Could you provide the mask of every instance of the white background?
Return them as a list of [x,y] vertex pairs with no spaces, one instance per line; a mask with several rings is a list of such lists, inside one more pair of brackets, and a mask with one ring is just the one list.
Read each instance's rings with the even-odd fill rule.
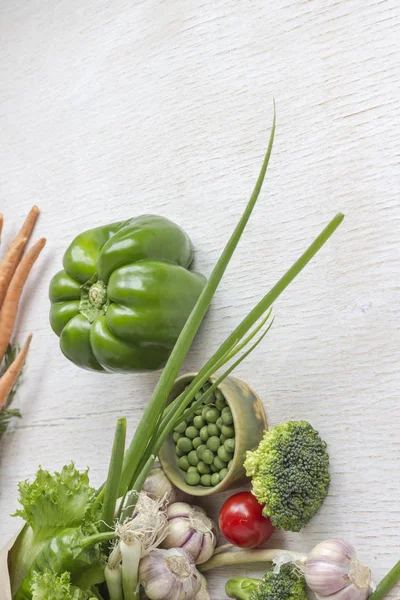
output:
[[[329,536],[343,537],[357,546],[361,559],[371,566],[376,581],[400,558],[400,418],[399,155],[400,10],[397,0],[281,0],[273,3],[253,0],[145,0],[2,0],[0,14],[0,209],[6,216],[3,250],[34,202],[42,209],[35,236],[45,235],[49,242],[32,274],[23,297],[16,337],[22,342],[31,330],[34,334],[24,381],[15,404],[25,416],[0,442],[0,545],[16,531],[20,523],[9,516],[16,508],[17,482],[34,474],[38,464],[54,469],[73,459],[81,467],[90,466],[94,485],[105,477],[116,417],[127,415],[131,435],[157,380],[157,374],[108,376],[81,371],[63,357],[48,323],[47,289],[50,278],[60,268],[63,251],[75,235],[86,228],[150,211],[174,219],[191,234],[196,250],[196,267],[208,275],[240,214],[255,182],[269,135],[273,95],[277,103],[277,133],[271,166],[262,196],[185,365],[186,370],[197,369],[237,323],[295,259],[334,214],[341,209],[347,216],[336,235],[276,304],[274,330],[237,373],[262,396],[271,425],[290,419],[309,419],[330,445],[332,484],[322,510],[300,534],[277,534],[273,543],[303,551]],[[212,598],[223,598],[226,577],[251,571],[232,569],[210,577]],[[400,587],[390,597],[400,598]]]

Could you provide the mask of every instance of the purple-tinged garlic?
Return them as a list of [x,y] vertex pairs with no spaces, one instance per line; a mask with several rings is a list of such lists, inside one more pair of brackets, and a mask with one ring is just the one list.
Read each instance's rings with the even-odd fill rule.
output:
[[167,550],[156,549],[141,560],[139,570],[139,580],[146,594],[150,600],[193,600],[200,591],[201,587],[201,575],[197,570],[192,558],[186,551],[180,548],[175,548]]
[[155,463],[148,476],[147,477],[143,486],[143,491],[147,492],[152,497],[160,499],[165,499],[170,503],[178,502],[182,501],[186,502],[191,500],[192,496],[180,490],[173,485],[167,477],[159,463]]
[[316,545],[305,560],[304,572],[307,584],[310,589],[314,591],[318,598],[326,600],[366,600],[371,592],[370,584],[371,580],[371,573],[369,568],[357,559],[355,549],[349,544],[339,539],[331,539]]
[[202,508],[181,502],[177,502],[168,506],[166,514],[167,516],[168,524],[166,536],[162,544],[163,548],[181,548],[187,551],[192,557],[196,564],[200,564],[208,560],[213,554],[217,541],[215,525]]

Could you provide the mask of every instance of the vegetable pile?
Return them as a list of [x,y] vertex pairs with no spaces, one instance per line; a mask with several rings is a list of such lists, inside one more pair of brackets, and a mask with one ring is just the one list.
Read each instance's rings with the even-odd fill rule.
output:
[[[180,467],[193,494],[210,487],[211,491],[226,479],[236,456],[240,432],[234,425],[231,409],[219,386],[265,337],[271,325],[271,306],[337,229],[344,215],[338,214],[285,274],[248,313],[178,396],[168,403],[174,382],[257,201],[269,162],[275,131],[275,115],[268,148],[253,194],[207,282],[201,276],[187,271],[192,259],[192,247],[185,233],[164,218],[147,216],[91,230],[76,238],[64,256],[64,270],[54,277],[50,286],[51,322],[65,355],[79,366],[100,371],[123,371],[158,368],[167,362],[132,440],[126,445],[126,419],[118,419],[106,482],[96,490],[90,486],[87,472],[78,472],[72,463],[53,475],[40,468],[33,483],[26,481],[19,486],[21,508],[15,513],[26,522],[9,555],[12,598],[16,600],[138,600],[144,592],[149,600],[208,600],[207,581],[202,574],[220,566],[261,562],[275,565],[262,580],[235,578],[226,584],[229,597],[246,600],[305,600],[306,585],[321,597],[336,600],[366,600],[371,591],[370,570],[356,558],[354,549],[346,543],[331,539],[313,549],[308,556],[289,551],[255,549],[273,534],[274,527],[298,531],[307,524],[322,504],[329,486],[327,446],[308,422],[288,422],[265,432],[263,439],[254,440],[254,449],[247,454],[244,465],[252,483],[252,494],[233,496],[220,512],[220,530],[232,544],[247,548],[239,551],[229,544],[217,546],[218,528],[201,508],[193,505],[189,497],[181,499],[160,468],[153,465],[166,440],[172,436]],[[380,600],[400,576],[397,566],[370,598]]]

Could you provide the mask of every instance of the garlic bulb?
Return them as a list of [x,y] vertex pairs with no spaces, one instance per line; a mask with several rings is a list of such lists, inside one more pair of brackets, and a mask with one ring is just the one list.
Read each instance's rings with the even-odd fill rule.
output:
[[370,593],[370,582],[371,576],[370,569],[356,558],[355,549],[349,544],[343,541],[335,539],[330,539],[319,544],[310,552],[305,563],[305,577],[308,585],[316,594],[318,598],[333,600],[366,600]]
[[139,570],[139,580],[146,594],[150,600],[193,600],[201,589],[201,577],[195,566],[192,557],[186,552],[179,548],[165,550],[155,550],[141,560]]
[[161,546],[165,548],[181,548],[187,551],[192,557],[196,564],[200,564],[208,560],[213,554],[217,539],[215,526],[212,520],[208,518],[205,512],[202,508],[181,502],[178,502],[170,505],[167,509],[167,519],[168,521],[167,534]]
[[165,473],[159,464],[160,463],[155,463],[144,483],[143,488],[149,495],[161,499],[165,497],[167,501],[171,503],[181,501],[190,501],[192,497],[177,488],[170,482]]

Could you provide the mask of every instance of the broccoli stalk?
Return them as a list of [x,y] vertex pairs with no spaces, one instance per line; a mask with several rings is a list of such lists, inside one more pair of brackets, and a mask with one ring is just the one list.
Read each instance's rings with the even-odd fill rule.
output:
[[258,588],[262,580],[251,578],[245,578],[237,577],[229,580],[226,584],[225,590],[228,597],[233,598],[236,600],[245,600],[249,599],[250,595],[255,592]]
[[235,578],[228,581],[226,585],[226,592],[229,597],[238,600],[307,600],[305,578],[291,565],[283,565],[277,574],[271,571],[266,574],[262,580],[241,578]]
[[326,443],[320,438],[318,432],[306,421],[293,421],[279,425],[268,431],[264,431],[264,436],[256,450],[247,453],[244,465],[248,476],[252,478],[252,492],[260,503],[264,505],[263,514],[271,519],[275,528],[297,532],[310,521],[322,504],[328,492],[330,480],[329,471],[329,459],[326,449]]

